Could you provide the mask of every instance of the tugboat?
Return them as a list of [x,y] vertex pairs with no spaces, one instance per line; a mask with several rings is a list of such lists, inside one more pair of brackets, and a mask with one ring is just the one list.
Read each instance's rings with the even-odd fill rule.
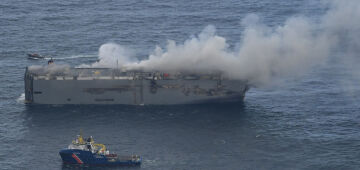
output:
[[119,156],[116,154],[110,154],[105,145],[103,144],[95,143],[91,135],[86,141],[85,141],[82,135],[77,135],[77,137],[66,149],[62,149],[59,153],[62,159],[65,164],[86,165],[112,166],[123,165],[127,166],[134,165],[141,165],[141,157],[137,155],[127,156]]

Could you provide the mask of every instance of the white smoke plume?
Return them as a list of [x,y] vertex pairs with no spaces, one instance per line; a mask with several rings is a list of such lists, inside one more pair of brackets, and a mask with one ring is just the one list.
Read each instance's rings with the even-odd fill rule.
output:
[[44,74],[53,74],[51,75],[61,74],[69,72],[71,68],[70,65],[56,64],[52,64],[44,66],[38,65],[33,65],[28,67],[29,71],[33,72],[31,73]]
[[167,71],[190,71],[194,72],[221,71],[227,76],[234,79],[243,79],[254,85],[261,85],[266,84],[272,80],[286,76],[293,75],[297,75],[326,60],[330,53],[334,50],[343,49],[354,58],[359,58],[360,36],[360,23],[357,21],[360,16],[360,1],[356,0],[334,0],[327,3],[330,6],[328,12],[317,22],[305,17],[292,17],[286,20],[285,23],[276,27],[268,27],[260,22],[259,17],[253,14],[246,17],[242,22],[245,28],[239,43],[239,47],[235,51],[230,49],[225,38],[217,35],[215,27],[211,26],[206,27],[199,35],[180,44],[176,44],[175,41],[169,41],[165,49],[157,46],[152,54],[147,59],[140,61],[133,61],[124,48],[115,44],[106,44],[100,47],[99,53],[100,61],[92,66],[98,66],[115,67],[116,61],[118,66],[130,69],[137,69]]
[[137,58],[133,57],[133,52],[130,50],[122,46],[115,43],[107,43],[102,45],[99,49],[99,60],[91,65],[87,65],[83,64],[78,67],[109,67],[114,68],[118,67],[126,65],[125,64],[137,62]]
[[337,54],[338,58],[336,58],[339,65],[342,65],[343,69],[350,74],[350,78],[349,76],[341,80],[339,80],[343,87],[345,91],[349,95],[356,94],[353,92],[360,88],[360,66],[359,68],[360,60],[360,22],[358,21],[360,16],[360,1],[356,0],[334,0],[329,3],[331,7],[329,11],[323,18],[323,28],[326,32],[327,36],[331,37],[336,43],[334,49],[336,49]]

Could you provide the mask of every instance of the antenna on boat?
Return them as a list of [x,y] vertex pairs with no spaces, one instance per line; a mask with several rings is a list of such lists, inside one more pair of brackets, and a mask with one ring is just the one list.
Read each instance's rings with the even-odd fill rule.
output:
[[83,137],[83,132],[81,128],[80,130],[80,134],[78,138],[79,143],[81,144],[85,144]]
[[117,62],[117,64],[116,68],[119,69],[118,66],[118,58],[116,64]]

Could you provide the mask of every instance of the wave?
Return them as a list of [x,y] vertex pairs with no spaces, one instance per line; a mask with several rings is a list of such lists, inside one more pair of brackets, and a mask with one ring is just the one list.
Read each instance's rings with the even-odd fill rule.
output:
[[17,103],[24,103],[25,101],[25,93],[22,93],[16,100]]

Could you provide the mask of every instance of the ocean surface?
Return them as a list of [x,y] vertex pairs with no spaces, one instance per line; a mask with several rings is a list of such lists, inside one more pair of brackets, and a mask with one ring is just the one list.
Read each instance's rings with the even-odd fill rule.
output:
[[[324,63],[310,69],[300,76],[286,77],[279,83],[264,87],[250,88],[243,103],[166,106],[32,106],[24,104],[24,86],[23,77],[26,65],[46,65],[46,60],[26,60],[26,53],[36,53],[53,56],[56,63],[65,63],[74,66],[96,62],[99,47],[104,43],[113,42],[133,50],[139,59],[146,58],[154,49],[156,45],[166,46],[167,40],[173,40],[180,43],[199,33],[208,25],[217,27],[217,34],[226,38],[232,49],[241,39],[243,28],[241,20],[251,13],[259,15],[264,24],[273,27],[283,24],[287,18],[294,16],[303,16],[315,20],[325,13],[327,7],[319,0],[210,0],[204,1],[188,0],[172,1],[168,0],[98,1],[72,0],[65,1],[53,0],[34,0],[30,1],[10,0],[1,0],[0,5],[0,169],[80,169],[63,165],[58,152],[69,144],[81,129],[86,137],[92,135],[97,142],[106,144],[110,151],[120,154],[137,154],[142,156],[143,162],[140,167],[110,168],[105,169],[254,169],[258,170],[279,169],[360,169],[360,81],[339,57],[339,52]],[[104,169],[89,167],[87,169]]]

